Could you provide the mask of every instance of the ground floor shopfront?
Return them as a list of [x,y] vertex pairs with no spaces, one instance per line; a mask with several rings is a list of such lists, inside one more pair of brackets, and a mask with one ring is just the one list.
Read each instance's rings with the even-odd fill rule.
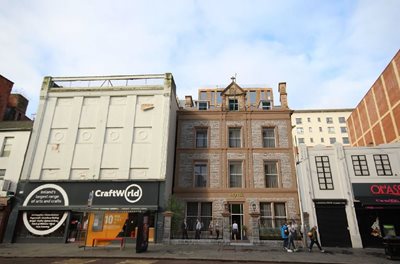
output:
[[165,201],[159,197],[164,197],[164,182],[102,182],[54,182],[50,183],[36,182],[29,182],[21,183],[18,199],[20,202],[13,211],[14,224],[9,224],[13,229],[12,238],[13,242],[47,243],[52,242],[61,243],[70,242],[90,246],[95,239],[103,239],[124,238],[125,242],[133,241],[137,238],[138,230],[143,224],[143,219],[145,219],[144,225],[148,231],[149,241],[161,241],[163,218],[159,211]]
[[361,236],[363,247],[383,247],[383,237],[396,237],[400,236],[400,183],[353,183],[352,185],[356,201],[355,207],[359,230]]
[[[198,218],[201,224],[201,230],[200,239],[223,239],[227,237],[233,240],[232,227],[233,223],[237,223],[238,229],[236,239],[241,240],[270,240],[281,239],[280,228],[285,222],[295,222],[300,229],[301,223],[298,204],[297,192],[293,191],[269,193],[259,193],[255,191],[245,192],[230,192],[222,191],[218,193],[201,193],[191,194],[175,193],[176,197],[182,201],[184,209],[183,218],[186,218],[188,231],[188,239],[194,239],[196,234],[196,222]],[[179,228],[172,231],[172,238],[183,239],[182,230]],[[253,231],[257,229],[255,233]]]

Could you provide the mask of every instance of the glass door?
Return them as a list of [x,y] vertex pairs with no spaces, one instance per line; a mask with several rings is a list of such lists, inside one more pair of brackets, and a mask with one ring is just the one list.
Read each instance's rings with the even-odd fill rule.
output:
[[[231,229],[232,231],[232,224],[236,222],[238,226],[238,235],[237,239],[240,240],[242,240],[243,235],[242,237],[243,213],[243,204],[230,204],[230,209],[231,217],[230,221]],[[231,239],[233,239],[233,235],[231,231]]]

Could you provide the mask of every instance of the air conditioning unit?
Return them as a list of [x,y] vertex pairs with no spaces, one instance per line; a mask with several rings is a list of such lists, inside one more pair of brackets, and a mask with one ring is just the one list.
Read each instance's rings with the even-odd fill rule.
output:
[[9,180],[4,180],[3,187],[2,186],[2,191],[8,191],[11,187],[11,183],[13,183]]

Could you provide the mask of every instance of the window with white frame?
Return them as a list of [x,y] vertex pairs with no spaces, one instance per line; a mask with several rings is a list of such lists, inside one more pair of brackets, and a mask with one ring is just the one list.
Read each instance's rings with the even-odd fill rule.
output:
[[194,186],[197,187],[207,187],[208,171],[208,169],[207,162],[196,162],[194,165]]
[[196,128],[196,148],[207,148],[208,142],[208,129],[206,128]]
[[198,101],[198,110],[207,110],[208,108],[208,102],[206,101]]
[[391,176],[393,175],[392,172],[388,154],[375,154],[377,155],[373,155],[374,160],[377,174],[379,176]]
[[330,134],[334,134],[335,132],[335,131],[334,127],[328,127],[328,133]]
[[339,122],[340,123],[346,123],[345,117],[340,117],[338,118]]
[[207,229],[212,219],[212,203],[210,202],[187,202],[186,207],[186,217],[188,228],[188,230],[192,231],[195,230],[196,220],[199,219],[199,220],[202,224],[202,229],[205,230]]
[[5,174],[6,174],[6,170],[4,169],[0,169],[0,180],[4,180]]
[[312,127],[309,127],[308,129],[311,134],[312,132]]
[[264,110],[268,110],[272,109],[272,105],[271,101],[262,100],[261,102],[260,100],[260,108],[262,108]]
[[332,137],[330,139],[329,137],[330,143],[331,144],[337,143],[336,142],[336,138]]
[[347,133],[347,127],[340,127],[341,133]]
[[236,99],[229,99],[229,110],[232,111],[238,111],[238,100]]
[[265,182],[265,187],[268,188],[278,188],[279,186],[278,179],[278,173],[277,162],[275,161],[269,161],[264,163]]
[[230,161],[229,164],[229,188],[242,188],[242,162],[240,161]]
[[275,143],[275,128],[264,128],[262,129],[263,143],[263,147],[268,148],[274,148],[276,144]]
[[304,144],[305,142],[304,138],[298,138],[298,144]]
[[321,190],[333,190],[334,188],[331,170],[330,166],[329,157],[327,156],[316,156],[315,158],[319,188]]
[[349,144],[349,138],[347,137],[342,137],[342,140],[343,144]]
[[353,155],[351,156],[352,160],[353,168],[355,175],[356,176],[368,176],[370,175],[368,166],[367,162],[366,157],[365,155]]
[[303,127],[298,127],[296,128],[297,134],[304,134],[304,130]]
[[302,124],[302,118],[296,118],[295,121],[296,119],[296,124]]
[[269,203],[271,202],[261,202],[260,205],[260,225],[261,229],[268,229],[279,228],[285,223],[287,219],[286,212],[286,208],[285,203],[281,202]]
[[0,157],[9,157],[11,152],[12,146],[12,145],[14,142],[14,137],[5,137],[3,143],[2,149]]
[[232,127],[230,128],[229,129],[228,135],[229,137],[228,141],[229,140],[228,144],[230,148],[240,148],[241,146],[241,128],[233,127]]
[[332,124],[333,122],[333,118],[331,117],[326,117],[326,123],[328,124]]

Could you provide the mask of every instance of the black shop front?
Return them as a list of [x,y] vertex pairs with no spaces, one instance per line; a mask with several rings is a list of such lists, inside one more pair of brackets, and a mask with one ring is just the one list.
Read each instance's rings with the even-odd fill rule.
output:
[[45,243],[54,242],[58,243],[73,242],[89,246],[95,238],[112,238],[123,237],[127,241],[136,240],[139,219],[145,215],[149,219],[150,241],[156,241],[159,223],[162,219],[159,213],[160,202],[163,191],[163,183],[161,182],[101,181],[103,182],[27,182],[22,184],[19,194],[20,203],[16,213],[16,222],[14,228],[13,241],[23,243]]
[[362,239],[363,247],[383,247],[383,238],[400,236],[400,183],[353,183],[352,185],[355,199],[355,206],[359,230]]

